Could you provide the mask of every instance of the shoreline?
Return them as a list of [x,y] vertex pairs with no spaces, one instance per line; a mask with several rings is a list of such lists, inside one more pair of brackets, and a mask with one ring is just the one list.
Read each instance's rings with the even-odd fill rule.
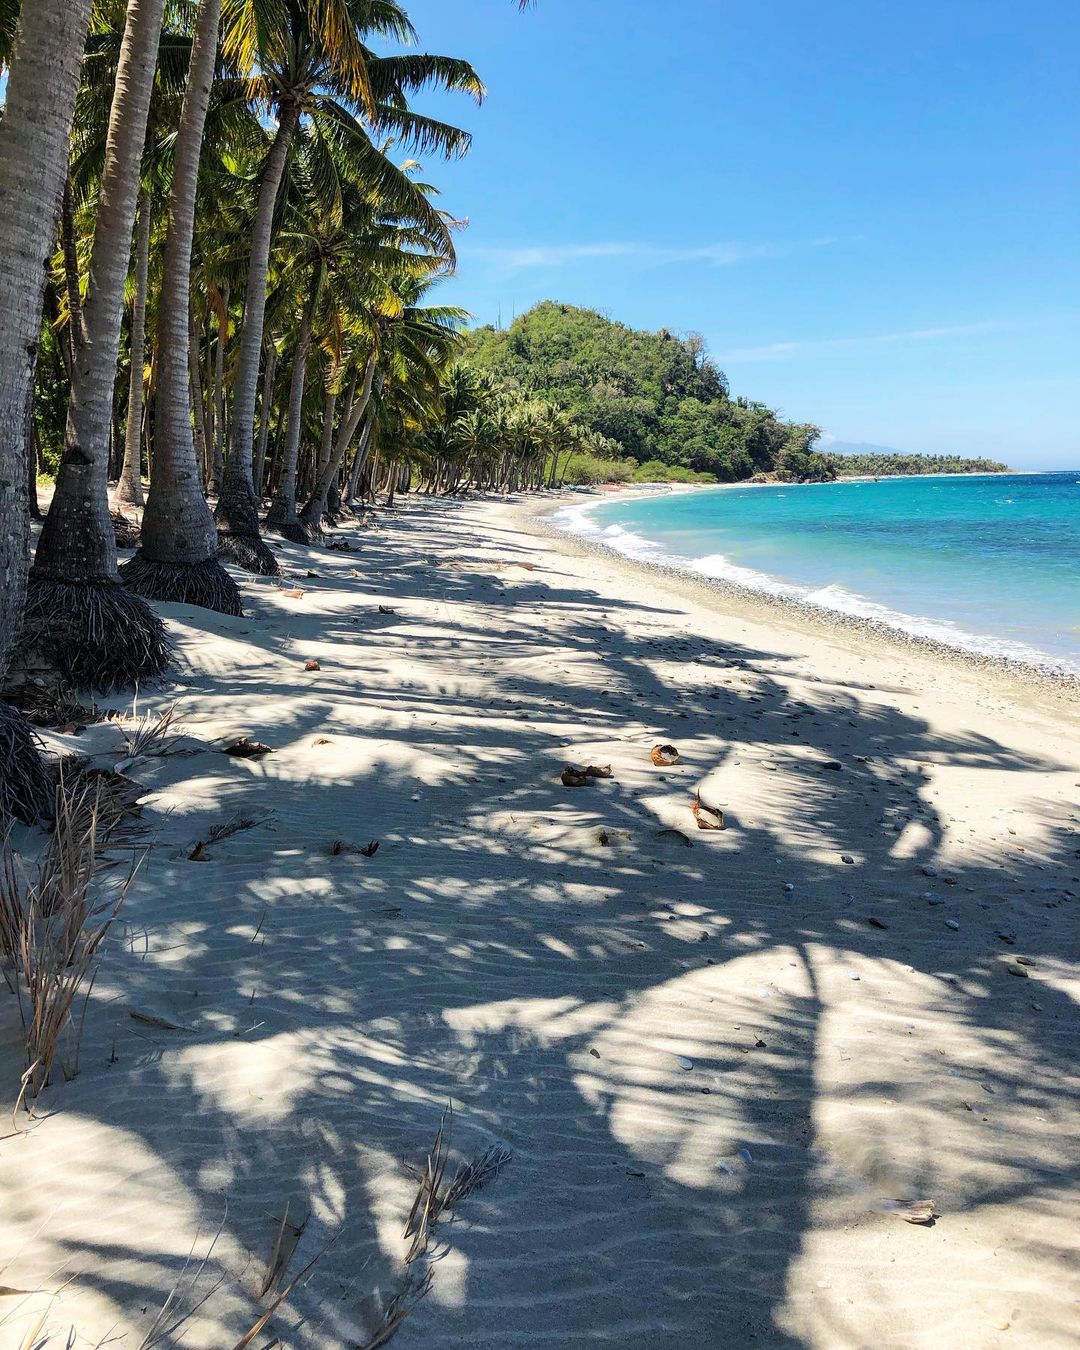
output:
[[[575,495],[553,502],[537,499],[533,507],[522,505],[522,518],[531,518],[545,536],[572,542],[585,551],[591,551],[694,592],[699,597],[710,594],[727,603],[735,603],[817,627],[818,631],[864,634],[882,642],[894,642],[899,649],[920,651],[968,670],[976,670],[1011,681],[1022,682],[1071,702],[1080,698],[1080,671],[987,652],[912,632],[875,617],[853,614],[792,596],[786,596],[728,579],[703,575],[687,564],[643,558],[625,553],[596,537],[558,526],[553,516],[575,504]],[[729,484],[721,485],[677,485],[675,490],[691,492],[778,486],[774,484]],[[665,496],[670,492],[657,490],[634,495],[634,500]],[[783,486],[818,487],[832,484],[798,484]],[[594,506],[616,498],[611,496],[589,504]],[[960,475],[917,475],[921,477],[955,477]],[[1047,652],[1048,663],[1056,659]]]

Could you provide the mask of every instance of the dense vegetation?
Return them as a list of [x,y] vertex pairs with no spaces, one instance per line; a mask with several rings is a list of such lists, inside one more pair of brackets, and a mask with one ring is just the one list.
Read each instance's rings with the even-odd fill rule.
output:
[[1000,473],[1010,471],[1006,464],[986,458],[964,458],[953,455],[896,453],[872,453],[835,456],[832,461],[840,475],[899,476],[905,475],[934,474]]
[[[690,481],[738,481],[764,474],[791,480],[826,479],[835,476],[830,460],[812,450],[819,430],[811,425],[787,423],[761,403],[731,396],[725,376],[708,357],[700,337],[634,330],[593,311],[545,301],[515,320],[507,330],[484,327],[469,333],[468,360],[477,370],[493,376],[510,394],[552,402],[567,410],[575,421],[606,441],[612,458],[630,461],[610,466],[610,476],[623,479],[680,478]],[[586,474],[589,465],[572,461],[567,474]]]
[[[279,567],[263,531],[310,543],[354,504],[420,481],[431,490],[540,486],[555,460],[597,445],[564,412],[538,406],[519,416],[492,387],[454,374],[465,312],[430,301],[430,289],[453,270],[455,220],[437,206],[419,168],[467,152],[469,132],[416,110],[415,101],[431,88],[479,100],[484,87],[467,59],[424,53],[398,0],[7,0],[0,9],[0,423],[0,688],[12,699],[42,687],[125,689],[161,673],[173,657],[163,620],[147,601],[171,600],[238,615],[241,595],[221,559],[272,577]],[[33,737],[13,707],[0,702],[0,814],[32,819],[50,810],[51,793]],[[30,565],[30,532],[40,468],[54,474],[54,489]],[[117,538],[138,550],[119,566]]]

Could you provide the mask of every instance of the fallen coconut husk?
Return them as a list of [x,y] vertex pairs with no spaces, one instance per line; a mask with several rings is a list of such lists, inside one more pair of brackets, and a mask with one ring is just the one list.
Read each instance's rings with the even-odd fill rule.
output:
[[692,811],[699,829],[706,830],[724,830],[724,815],[718,808],[713,808],[706,805],[697,797],[691,807]]
[[905,1200],[884,1199],[877,1202],[874,1207],[876,1212],[893,1216],[913,1224],[926,1224],[931,1222],[935,1216],[933,1202],[928,1200],[909,1201]]
[[273,748],[258,741],[254,741],[245,736],[235,739],[224,746],[222,752],[231,756],[241,758],[257,758],[274,752]]
[[676,828],[664,828],[657,831],[658,837],[663,838],[671,838],[678,842],[683,846],[689,848],[694,847],[691,839],[682,831]]
[[679,752],[675,746],[669,744],[655,745],[650,754],[651,762],[658,767],[667,767],[677,764],[680,759]]

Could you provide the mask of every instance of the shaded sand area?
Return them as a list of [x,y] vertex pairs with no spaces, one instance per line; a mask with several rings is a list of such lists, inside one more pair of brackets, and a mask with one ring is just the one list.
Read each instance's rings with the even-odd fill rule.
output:
[[[154,844],[109,944],[87,1013],[79,1076],[48,1089],[26,1134],[0,1140],[0,1281],[38,1295],[0,1298],[0,1345],[16,1347],[44,1310],[50,1345],[171,1345],[230,1350],[274,1296],[257,1297],[284,1211],[301,1231],[282,1285],[322,1252],[253,1346],[358,1347],[372,1339],[407,1282],[402,1230],[447,1100],[454,1101],[450,1170],[492,1148],[513,1150],[501,1172],[461,1201],[413,1272],[432,1287],[394,1346],[847,1347],[1066,1347],[1080,1332],[1077,1068],[1080,757],[1075,716],[1065,701],[862,635],[801,627],[777,612],[704,599],[633,566],[542,537],[515,503],[412,504],[376,529],[351,531],[353,554],[283,547],[284,587],[244,577],[244,620],[166,606],[182,675],[141,706],[178,705],[184,752],[131,763]],[[114,764],[124,751],[118,727],[100,724],[52,742]],[[14,1009],[5,993],[1,1066],[9,1089],[22,1070]],[[613,776],[575,790],[558,779],[566,762],[612,764]],[[916,1227],[887,1212],[890,1200],[932,1199],[936,1222]],[[723,832],[698,831],[689,807],[696,791],[726,814]],[[258,761],[222,755],[223,740],[244,733],[276,748]],[[252,824],[189,858],[196,844],[235,817]],[[676,744],[681,762],[659,769],[648,757],[657,741]],[[380,844],[371,858],[334,844]]]

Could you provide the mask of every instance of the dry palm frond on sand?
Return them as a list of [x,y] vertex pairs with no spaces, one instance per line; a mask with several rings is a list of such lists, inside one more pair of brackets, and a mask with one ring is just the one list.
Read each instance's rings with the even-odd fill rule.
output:
[[210,846],[242,832],[252,829],[265,822],[269,817],[251,818],[238,815],[229,820],[209,829],[206,839],[197,841],[188,855],[188,861],[204,862],[208,860],[206,849]]

